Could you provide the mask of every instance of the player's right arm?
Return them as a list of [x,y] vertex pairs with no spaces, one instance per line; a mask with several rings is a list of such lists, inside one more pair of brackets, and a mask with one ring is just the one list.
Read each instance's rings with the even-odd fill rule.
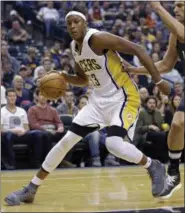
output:
[[141,62],[146,68],[152,77],[152,78],[161,91],[165,94],[170,94],[171,89],[170,88],[169,84],[163,80],[161,78],[160,74],[156,68],[151,58],[143,48],[134,43],[122,38],[112,34],[105,32],[99,32],[97,33],[92,35],[91,40],[91,49],[97,54],[102,55],[102,52],[103,54],[105,50],[111,50],[128,54],[135,55],[139,58]]
[[88,78],[87,76],[77,63],[75,63],[75,69],[76,73],[75,75],[71,75],[64,73],[61,74],[66,80],[69,84],[71,84],[75,86],[81,87],[85,87],[88,86],[89,83]]
[[[170,72],[175,65],[176,62],[178,58],[178,54],[176,48],[176,44],[177,40],[175,36],[172,33],[170,36],[168,49],[167,49],[166,53],[161,61],[155,63],[155,65],[157,69],[160,73],[165,73]],[[131,66],[133,67],[128,67],[127,70],[129,72],[142,75],[146,75],[149,74],[147,70],[144,66],[139,67],[135,67]]]

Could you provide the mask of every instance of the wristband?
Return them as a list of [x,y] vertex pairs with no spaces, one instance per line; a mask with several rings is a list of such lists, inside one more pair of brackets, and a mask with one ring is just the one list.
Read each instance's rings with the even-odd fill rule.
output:
[[154,84],[157,85],[161,84],[161,83],[165,80],[162,79],[156,83]]

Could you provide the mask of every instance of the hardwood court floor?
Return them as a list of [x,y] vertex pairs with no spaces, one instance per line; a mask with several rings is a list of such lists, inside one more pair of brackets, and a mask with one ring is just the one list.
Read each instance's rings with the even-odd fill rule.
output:
[[1,179],[1,184],[2,188],[1,193],[1,202],[2,212],[92,212],[107,211],[105,212],[120,211],[134,209],[134,210],[170,207],[177,207],[184,206],[184,169],[181,165],[181,174],[183,187],[179,190],[168,200],[160,202],[152,197],[151,192],[150,180],[143,168],[139,167],[100,168],[79,169],[65,170],[57,170],[46,179],[39,191],[33,204],[21,204],[20,206],[10,207],[5,205],[4,198],[7,194],[18,189],[22,188],[22,186],[26,186],[35,173],[35,171],[28,171],[2,172]]

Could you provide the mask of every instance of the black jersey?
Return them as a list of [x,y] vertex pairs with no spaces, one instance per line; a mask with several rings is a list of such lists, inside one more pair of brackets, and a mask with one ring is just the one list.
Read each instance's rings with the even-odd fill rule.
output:
[[177,45],[176,46],[179,57],[183,68],[183,71],[185,71],[185,43],[183,43],[177,40]]

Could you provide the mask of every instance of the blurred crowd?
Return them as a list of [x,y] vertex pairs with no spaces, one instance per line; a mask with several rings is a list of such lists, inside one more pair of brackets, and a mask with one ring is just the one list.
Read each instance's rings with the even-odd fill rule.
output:
[[[74,62],[69,47],[71,41],[66,29],[64,18],[66,14],[73,6],[77,5],[86,11],[89,27],[107,31],[125,38],[138,44],[143,46],[152,58],[154,62],[161,60],[165,53],[168,44],[169,32],[163,24],[160,19],[146,2],[134,2],[130,1],[126,2],[111,2],[107,1],[99,2],[87,1],[89,2],[37,1],[23,1],[7,2],[5,0],[2,4],[1,39],[1,120],[2,128],[1,132],[2,142],[2,164],[7,169],[16,169],[16,159],[14,146],[17,144],[27,144],[31,153],[30,168],[34,168],[39,167],[44,158],[52,147],[67,131],[66,122],[70,122],[87,103],[89,94],[94,90],[90,81],[88,88],[84,88],[74,87],[69,85],[65,97],[55,101],[51,101],[47,100],[39,94],[38,88],[39,80],[48,72],[52,70],[64,70],[71,74],[75,74],[74,67]],[[144,76],[132,75],[132,77],[138,86],[142,103],[133,143],[145,153],[164,162],[167,162],[167,143],[166,141],[173,115],[180,102],[183,93],[184,85],[184,77],[183,68],[178,61],[174,68],[168,73],[162,75],[164,79],[168,80],[174,89],[172,96],[168,97],[160,93],[149,77]],[[87,165],[96,166],[106,165],[117,166],[121,164],[120,160],[116,158],[107,151],[102,161],[101,147],[105,148],[106,129],[94,132],[82,140],[87,144],[89,153],[90,163]],[[121,54],[122,57],[135,66],[141,66],[139,59],[135,56]],[[73,152],[65,157],[65,165],[68,167],[75,167],[75,161],[71,162]],[[163,6],[173,14],[173,2],[164,2]],[[81,166],[86,163],[82,155]],[[11,114],[6,107],[7,104],[12,110]]]

